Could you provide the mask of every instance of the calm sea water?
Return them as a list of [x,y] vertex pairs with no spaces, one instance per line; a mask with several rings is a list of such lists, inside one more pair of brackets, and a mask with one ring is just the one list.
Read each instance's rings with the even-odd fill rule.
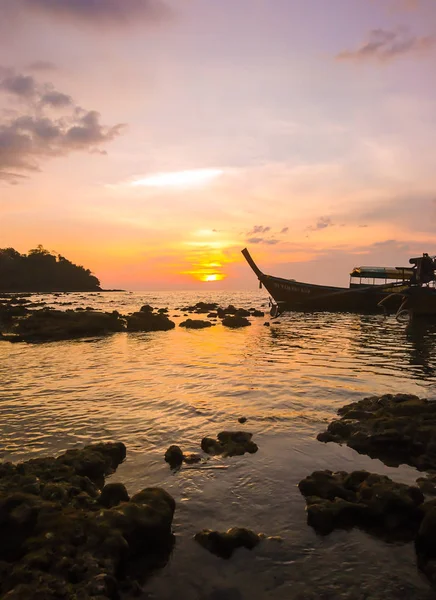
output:
[[[233,331],[220,326],[194,332],[178,328],[170,332],[116,334],[109,337],[34,345],[0,343],[0,459],[18,461],[37,456],[57,454],[66,449],[101,440],[121,440],[128,446],[128,459],[111,479],[125,482],[131,494],[146,486],[162,486],[174,496],[178,504],[174,522],[177,543],[167,565],[147,582],[143,597],[161,600],[329,599],[429,599],[435,596],[424,577],[417,571],[412,544],[386,544],[360,531],[340,531],[319,538],[305,522],[305,502],[296,485],[315,469],[351,470],[362,468],[390,475],[398,481],[413,483],[419,474],[410,467],[391,468],[338,445],[318,443],[315,438],[341,405],[371,394],[409,392],[436,399],[436,328],[417,327],[407,328],[390,317],[295,313],[283,316],[269,328],[262,325],[269,317],[254,320],[251,327]],[[175,308],[201,300],[268,309],[265,295],[260,291],[252,293],[121,293],[48,295],[42,299],[59,308],[86,306],[128,313],[147,303],[157,307],[168,307],[177,324],[184,314]],[[175,474],[162,459],[167,446],[176,442],[186,451],[198,451],[201,437],[237,427],[251,431],[260,448],[257,454],[209,461],[209,465],[227,469],[185,467]],[[252,553],[241,549],[227,562],[210,554],[193,541],[193,535],[203,528],[223,530],[233,526],[246,526],[258,532],[282,536],[283,543],[263,541]],[[241,427],[236,420],[244,415],[249,421]]]

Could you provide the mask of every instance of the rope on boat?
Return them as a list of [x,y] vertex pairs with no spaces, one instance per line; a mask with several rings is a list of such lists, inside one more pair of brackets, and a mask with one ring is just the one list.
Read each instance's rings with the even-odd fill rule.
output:
[[400,296],[402,298],[402,302],[400,306],[395,314],[396,321],[402,322],[400,318],[401,316],[408,315],[408,320],[410,321],[412,317],[412,313],[410,309],[406,308],[407,304],[409,300],[408,296],[405,295],[398,292],[395,292],[390,294],[386,297],[381,300],[378,304],[384,311],[386,316],[387,310],[385,304],[388,300],[394,297]]

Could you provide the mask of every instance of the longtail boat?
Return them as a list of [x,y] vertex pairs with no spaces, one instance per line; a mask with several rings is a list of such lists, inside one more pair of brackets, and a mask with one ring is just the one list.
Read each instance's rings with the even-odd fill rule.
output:
[[252,258],[246,247],[242,253],[263,287],[267,290],[271,298],[271,315],[276,316],[287,311],[314,311],[371,313],[384,311],[396,313],[397,317],[406,313],[410,316],[436,316],[436,294],[435,281],[436,260],[426,254],[418,258],[411,258],[408,263],[414,266],[404,267],[355,267],[350,274],[350,283],[348,288],[310,284],[265,274],[261,271]]

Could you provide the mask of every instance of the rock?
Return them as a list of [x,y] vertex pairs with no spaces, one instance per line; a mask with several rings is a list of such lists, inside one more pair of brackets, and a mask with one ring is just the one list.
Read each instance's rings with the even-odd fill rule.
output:
[[144,305],[140,308],[140,312],[148,313],[152,313],[154,309],[153,308],[153,307],[147,304],[148,305]]
[[183,322],[178,326],[190,329],[200,329],[212,327],[212,323],[208,321],[203,320],[199,320],[187,319],[187,320]]
[[126,487],[121,483],[109,483],[104,486],[102,490],[101,494],[99,498],[99,503],[103,506],[107,508],[111,508],[118,505],[122,502],[129,502],[129,496]]
[[238,308],[240,309],[237,309],[236,314],[235,316],[242,317],[247,317],[251,316],[251,313],[247,310],[242,308]]
[[[127,570],[139,561],[145,573],[167,561],[174,542],[171,529],[175,505],[174,499],[160,488],[147,488],[134,495],[130,503],[124,486],[116,482],[104,486],[101,494],[88,476],[102,481],[124,459],[126,452],[124,444],[116,443],[90,445],[80,450],[71,450],[57,458],[40,458],[15,465],[8,463],[0,463],[0,520],[2,535],[0,541],[0,597],[14,599],[54,600],[76,598],[114,599],[120,597],[121,577],[125,586]],[[23,493],[20,487],[32,489],[32,493]]]
[[251,323],[247,318],[238,316],[226,316],[222,321],[222,325],[231,328],[239,328],[249,326],[251,325]]
[[427,475],[427,478],[417,478],[417,484],[421,491],[426,495],[436,496],[436,475]]
[[173,468],[180,466],[182,463],[184,458],[183,453],[180,447],[176,445],[171,445],[165,453],[165,461]]
[[218,307],[219,306],[215,303],[211,303],[199,302],[193,307],[193,310],[199,313],[205,313],[203,314],[210,313],[211,311],[215,311]]
[[387,536],[393,535],[412,540],[422,517],[421,505],[424,499],[422,492],[416,487],[394,482],[388,477],[369,473],[365,471],[345,472],[334,472],[326,470],[314,472],[299,483],[300,492],[306,497],[308,522],[318,533],[327,534],[336,528],[346,528],[356,526]]
[[417,555],[417,560],[419,568],[423,571],[433,585],[436,585],[436,503],[434,499],[421,506],[423,515],[423,519],[420,525],[418,533],[415,540],[415,548]]
[[104,481],[104,477],[113,473],[116,469],[126,458],[126,447],[122,442],[116,443],[105,443],[93,444],[81,449],[75,449],[69,450],[57,460],[62,464],[70,466],[79,475],[88,477],[93,482],[99,485]]
[[[436,558],[436,505],[433,503],[427,503],[422,506],[422,510],[424,515],[423,519],[420,525],[418,533],[415,541],[415,545],[418,555],[425,558],[427,560]],[[430,507],[426,507],[426,504],[430,504]]]
[[201,462],[202,458],[201,455],[194,453],[184,453],[183,456],[183,461],[187,464],[195,464]]
[[205,453],[212,455],[218,455],[231,456],[242,455],[246,453],[257,453],[258,447],[252,440],[252,434],[247,432],[235,432],[223,431],[218,434],[218,440],[206,437],[202,439],[201,447]]
[[165,314],[155,314],[149,311],[143,311],[142,310],[127,317],[127,331],[144,332],[167,331],[172,329],[175,327],[175,323],[169,319]]
[[265,315],[266,314],[262,311],[258,310],[255,310],[251,313],[253,317],[264,317]]
[[415,467],[420,470],[436,469],[436,404],[409,394],[386,395],[378,397],[370,397],[342,407],[338,412],[341,418],[332,421],[325,432],[319,434],[317,440],[325,442],[345,443],[359,453],[366,454],[373,458],[378,458],[390,466],[397,466],[404,463]]
[[266,327],[270,327],[270,322],[264,322],[264,326]]
[[170,544],[172,535],[171,527],[175,506],[175,501],[168,493],[159,488],[147,488],[131,497],[130,502],[121,504],[116,507],[102,513],[98,516],[102,523],[108,524],[111,529],[118,530],[127,542],[130,550],[134,554],[152,552],[157,548]]
[[30,312],[28,308],[22,303],[16,304],[15,299],[8,297],[2,297],[0,300],[0,332],[9,332],[14,321],[18,317],[22,317],[26,315]]
[[61,311],[50,309],[43,309],[28,313],[25,317],[13,319],[10,341],[44,342],[48,341],[70,339],[103,335],[124,330],[125,326],[124,322],[117,314],[94,311]]
[[201,447],[204,452],[211,455],[219,455],[224,453],[224,448],[222,444],[216,440],[208,437],[204,437],[201,442]]
[[19,560],[25,553],[25,543],[28,538],[33,535],[36,528],[40,509],[42,503],[38,498],[32,495],[28,495],[18,492],[14,492],[0,499],[0,519],[2,534],[0,546],[0,560],[13,561]]
[[231,557],[233,553],[237,548],[244,547],[250,550],[257,546],[260,541],[260,536],[248,529],[235,527],[230,529],[226,532],[221,532],[205,529],[195,535],[194,539],[202,546],[219,557],[227,559]]
[[239,417],[238,420],[239,423],[242,424],[243,424],[247,422],[247,418],[245,417]]

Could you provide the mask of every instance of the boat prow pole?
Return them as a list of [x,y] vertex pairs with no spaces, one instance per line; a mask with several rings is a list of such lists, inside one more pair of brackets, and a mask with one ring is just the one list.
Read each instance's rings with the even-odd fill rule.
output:
[[260,269],[258,267],[252,258],[247,248],[244,248],[241,252],[253,271],[259,279],[260,280],[264,275]]

